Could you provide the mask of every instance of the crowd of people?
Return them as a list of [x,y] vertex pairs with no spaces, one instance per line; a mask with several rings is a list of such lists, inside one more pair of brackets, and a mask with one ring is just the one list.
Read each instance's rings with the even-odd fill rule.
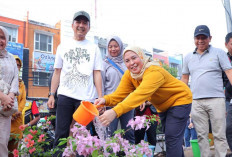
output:
[[[117,128],[119,121],[122,129],[128,130],[127,122],[135,116],[158,114],[161,120],[162,130],[165,135],[166,153],[167,157],[184,157],[183,144],[184,139],[186,148],[190,146],[189,138],[197,139],[202,157],[208,157],[210,153],[208,138],[209,130],[209,119],[211,122],[212,132],[214,139],[215,156],[220,157],[226,157],[228,147],[232,150],[232,77],[232,68],[231,64],[232,54],[232,33],[227,34],[225,40],[225,45],[228,50],[227,54],[221,49],[213,47],[210,43],[212,38],[209,28],[205,25],[201,25],[197,26],[194,32],[194,42],[196,47],[194,51],[188,54],[184,57],[182,76],[181,81],[174,77],[160,65],[160,63],[149,58],[139,46],[129,46],[124,49],[123,41],[117,36],[112,36],[107,39],[107,54],[103,61],[99,49],[96,45],[87,39],[86,36],[90,29],[90,17],[88,13],[84,11],[79,11],[74,14],[72,25],[73,33],[73,38],[61,43],[57,50],[51,82],[48,103],[48,107],[55,110],[56,114],[54,147],[58,146],[60,138],[67,138],[70,134],[70,129],[74,123],[72,116],[75,111],[79,106],[82,100],[89,101],[96,105],[102,105],[107,106],[105,111],[99,117],[101,124],[108,127],[107,136],[111,136]],[[10,86],[9,92],[6,94],[0,89],[0,99],[3,112],[11,110],[14,105],[15,97],[17,97],[18,107],[18,111],[7,117],[0,114],[0,127],[6,129],[0,129],[0,156],[8,156],[8,148],[11,152],[18,144],[13,137],[9,142],[10,132],[19,134],[22,139],[22,133],[18,128],[19,126],[28,127],[37,123],[40,117],[38,110],[34,103],[29,104],[31,109],[24,112],[29,112],[34,119],[26,119],[24,123],[22,113],[28,104],[26,104],[25,87],[23,81],[17,76],[22,64],[21,60],[6,51],[6,47],[8,39],[7,31],[4,27],[0,26],[0,79]],[[156,145],[156,137],[157,123],[153,123],[148,130],[133,131],[131,128],[123,137],[133,144],[136,144],[145,138],[145,133],[148,141],[151,145]],[[91,122],[86,128],[93,131],[94,127]],[[53,156],[62,156],[62,153],[58,152]],[[190,89],[189,82],[191,76]],[[62,144],[61,148],[66,146]]]

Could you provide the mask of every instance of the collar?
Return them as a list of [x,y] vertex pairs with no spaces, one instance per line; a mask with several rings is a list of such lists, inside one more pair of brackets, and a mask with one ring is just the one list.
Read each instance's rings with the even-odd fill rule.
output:
[[228,51],[227,54],[228,58],[229,56],[230,62],[232,59],[232,57]]
[[[208,49],[205,50],[204,53],[209,53],[209,51],[212,46],[210,44],[208,48]],[[195,48],[195,51],[194,49],[193,54],[196,54],[197,52],[197,48]]]

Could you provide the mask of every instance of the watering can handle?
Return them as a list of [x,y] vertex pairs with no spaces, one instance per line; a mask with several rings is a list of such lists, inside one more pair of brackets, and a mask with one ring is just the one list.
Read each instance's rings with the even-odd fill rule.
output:
[[104,107],[106,105],[94,105],[97,109],[101,107]]

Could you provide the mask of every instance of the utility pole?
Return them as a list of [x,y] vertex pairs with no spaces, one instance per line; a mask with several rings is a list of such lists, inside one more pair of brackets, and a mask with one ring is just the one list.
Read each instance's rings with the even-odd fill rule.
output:
[[227,26],[227,30],[228,34],[230,32],[232,32],[232,24],[231,11],[230,4],[230,0],[224,0],[224,5],[226,17]]

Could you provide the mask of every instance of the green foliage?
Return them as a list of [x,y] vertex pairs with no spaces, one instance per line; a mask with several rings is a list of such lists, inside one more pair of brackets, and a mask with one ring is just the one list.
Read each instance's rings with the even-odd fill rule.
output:
[[169,65],[163,64],[162,67],[169,72],[172,76],[177,77],[177,73],[179,71],[175,68],[167,66]]
[[52,146],[50,144],[52,141],[53,140],[47,137],[49,137],[46,130],[48,130],[50,126],[51,122],[49,121],[55,118],[55,116],[51,117],[48,117],[48,118],[45,123],[44,123],[39,126],[26,127],[26,129],[24,125],[22,125],[18,128],[23,131],[23,137],[20,143],[19,144],[18,149],[16,149],[12,152],[11,153],[15,156],[13,157],[23,156],[27,156],[46,157],[50,157],[58,151],[62,149],[58,149],[60,148],[48,149]]

